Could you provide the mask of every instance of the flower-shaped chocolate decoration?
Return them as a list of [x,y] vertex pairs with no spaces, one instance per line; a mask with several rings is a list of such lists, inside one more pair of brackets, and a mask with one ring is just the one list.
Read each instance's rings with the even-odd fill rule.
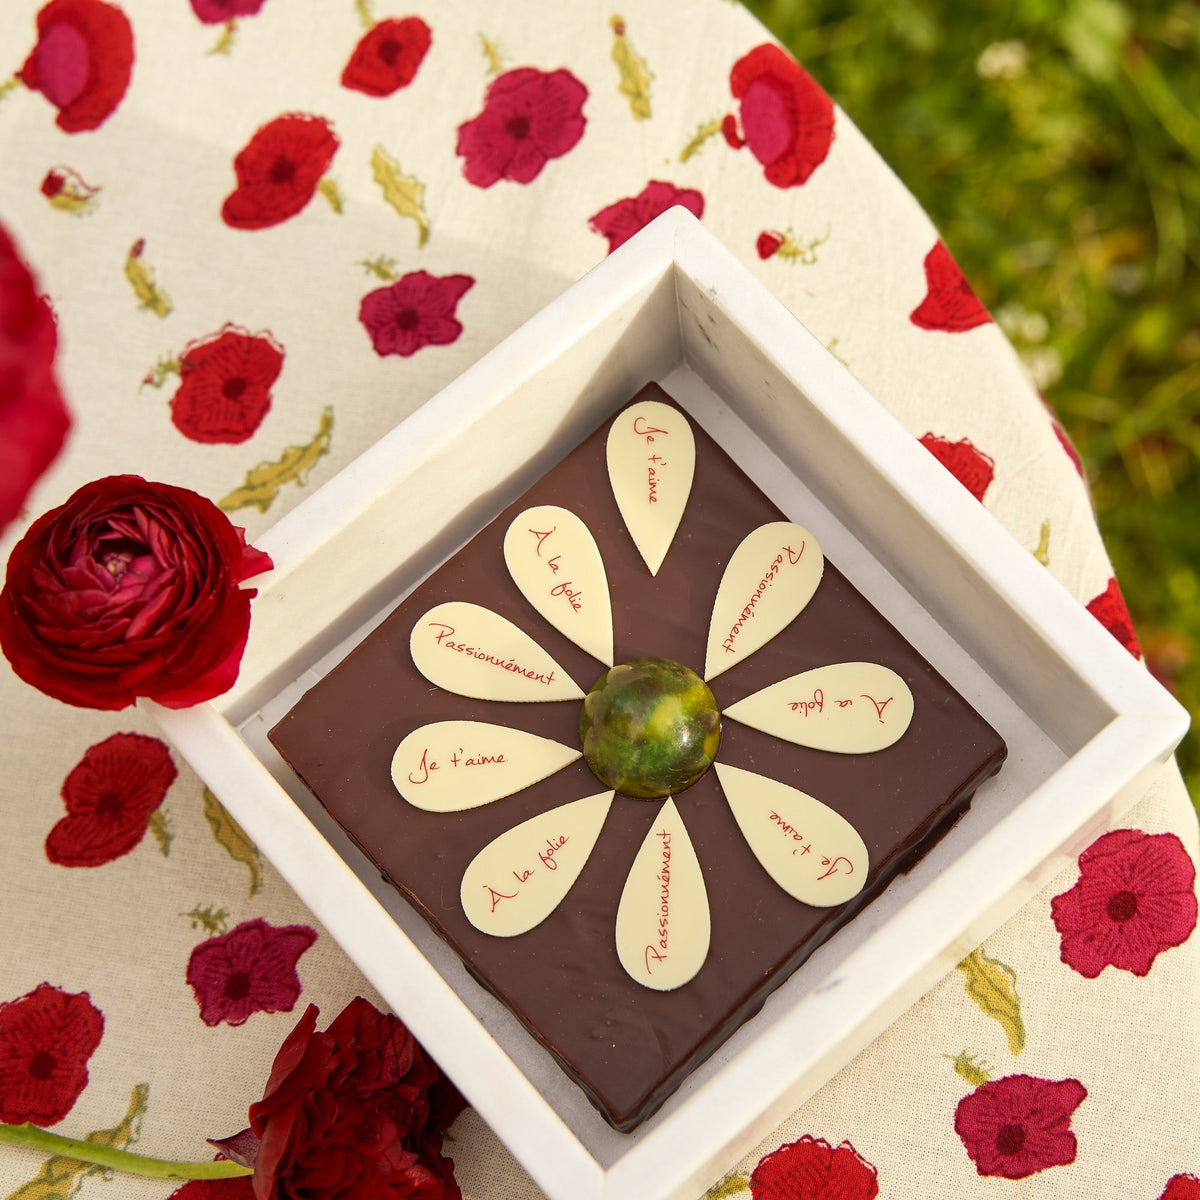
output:
[[[486,607],[463,601],[439,603],[416,621],[409,644],[415,667],[433,684],[456,694],[487,701],[581,702],[579,745],[568,745],[508,726],[467,719],[423,724],[402,740],[392,759],[392,779],[405,800],[430,812],[456,812],[487,804],[537,783],[583,756],[604,789],[545,811],[508,830],[484,847],[464,871],[459,894],[468,920],[486,934],[507,938],[532,930],[560,904],[583,869],[616,795],[661,803],[659,811],[631,865],[615,918],[616,946],[624,970],[641,985],[666,992],[685,985],[702,968],[709,948],[709,902],[700,865],[673,797],[712,768],[746,842],[763,868],[793,899],[822,908],[844,904],[862,890],[869,868],[865,843],[849,821],[792,784],[719,762],[721,718],[729,718],[795,744],[846,755],[881,751],[904,735],[913,714],[913,695],[898,674],[874,662],[838,662],[793,675],[719,710],[706,683],[766,645],[804,611],[820,584],[825,560],[813,535],[784,520],[760,525],[744,538],[725,567],[713,605],[702,677],[685,664],[648,656],[614,664],[612,608],[603,560],[584,521],[564,507],[545,504],[520,511],[507,530],[503,554],[513,581],[536,611],[606,668],[586,693],[531,636]],[[610,429],[607,448],[608,474],[623,521],[650,573],[657,575],[688,501],[696,457],[692,432],[685,414],[655,400],[627,408]]]

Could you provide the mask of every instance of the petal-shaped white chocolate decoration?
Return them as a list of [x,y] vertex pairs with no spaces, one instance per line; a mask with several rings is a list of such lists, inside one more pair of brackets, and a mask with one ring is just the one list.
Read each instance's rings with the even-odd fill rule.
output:
[[817,907],[832,907],[846,902],[860,891],[866,880],[869,864],[867,848],[852,825],[831,808],[795,788],[756,773],[717,763],[716,769],[721,787],[752,852],[775,882],[798,901]]
[[428,724],[413,731],[396,747],[391,766],[392,781],[402,797],[416,807],[433,812],[452,812],[478,807],[507,796],[547,777],[580,757],[582,751],[525,731],[500,725],[464,720],[452,720]]
[[613,628],[611,604],[605,568],[593,536],[582,520],[569,510],[558,506],[548,505],[525,509],[511,522],[504,541],[505,560],[513,580],[531,605],[558,630],[606,666],[613,666]]
[[562,900],[580,874],[600,832],[614,794],[610,791],[577,800],[540,814],[506,831],[486,846],[467,867],[461,883],[460,896],[466,917],[482,932],[499,937],[510,937],[529,931],[547,917]]
[[709,905],[701,867],[675,803],[668,797],[638,852],[623,889],[616,920],[616,942],[619,958],[626,972],[638,983],[653,990],[669,991],[684,985],[696,975],[707,957],[711,933]]
[[695,468],[695,439],[685,414],[658,401],[642,401],[622,411],[610,427],[607,443],[607,465],[614,496],[629,533],[652,575],[656,575],[665,557],[684,512],[691,489]]
[[763,732],[803,746],[845,754],[869,753],[891,746],[906,732],[914,712],[913,695],[904,680],[892,670],[875,663],[849,662],[832,664],[797,674],[749,696],[725,709],[723,714]]
[[711,614],[704,679],[709,680],[743,660],[785,628],[808,604],[821,580],[824,567],[823,552],[813,535],[801,526],[786,522],[771,522],[751,531],[735,550],[723,574]]
[[489,609],[468,602],[454,601],[437,605],[417,620],[410,637],[410,649],[414,665],[430,682],[456,694],[479,699],[503,701],[548,701],[580,699],[584,693],[549,654],[517,626]]

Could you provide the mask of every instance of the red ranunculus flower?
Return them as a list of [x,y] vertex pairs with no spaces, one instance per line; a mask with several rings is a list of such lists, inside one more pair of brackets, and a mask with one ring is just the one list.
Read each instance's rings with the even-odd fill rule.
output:
[[382,356],[394,354],[406,357],[427,345],[444,345],[454,342],[462,333],[462,325],[456,316],[457,303],[476,281],[469,275],[434,276],[422,269],[405,275],[394,283],[368,293],[360,302],[359,319],[370,335],[375,351]]
[[271,388],[283,367],[284,351],[268,332],[254,334],[227,323],[219,332],[187,346],[179,360],[181,383],[170,404],[173,424],[187,437],[200,443],[241,443],[253,435],[271,406]]
[[18,74],[28,88],[42,93],[59,111],[56,122],[67,133],[93,130],[103,123],[117,107],[129,86],[134,58],[133,31],[127,18],[119,7],[101,0],[51,0],[37,14],[38,41]]
[[54,1125],[67,1115],[88,1082],[87,1062],[98,1046],[103,1032],[103,1016],[92,1004],[87,993],[69,994],[44,982],[25,996],[0,1004],[0,1122],[11,1124],[31,1123],[41,1126]]
[[589,219],[589,226],[608,240],[610,253],[659,215],[676,205],[683,206],[699,219],[704,215],[704,199],[702,193],[695,189],[677,187],[669,182],[650,181],[638,195],[620,200],[599,211]]
[[223,202],[222,217],[230,227],[253,230],[273,226],[300,212],[311,200],[340,143],[331,126],[323,117],[301,114],[285,114],[260,127],[233,162],[238,187]]
[[81,707],[118,710],[145,696],[171,708],[203,702],[227,690],[235,682],[249,629],[250,599],[255,593],[237,585],[273,565],[268,556],[246,545],[243,535],[211,501],[187,489],[124,475],[104,478],[81,487],[66,503],[37,519],[11,552],[0,602],[0,647],[21,679],[50,696]]
[[564,155],[581,140],[586,122],[581,109],[588,95],[587,88],[565,68],[549,73],[525,66],[499,75],[488,88],[482,113],[459,126],[456,152],[464,158],[464,175],[470,183],[486,188],[504,178],[526,185],[538,176],[548,160]]
[[215,1143],[227,1156],[254,1168],[254,1194],[257,1200],[346,1200],[359,1197],[397,1200],[460,1200],[461,1193],[453,1175],[453,1162],[442,1155],[442,1135],[465,1106],[460,1095],[399,1020],[356,997],[322,1034],[315,1029],[318,1010],[311,1004],[277,1054],[263,1099],[249,1107],[250,1130]]
[[948,332],[964,332],[990,322],[992,318],[967,281],[961,270],[942,241],[938,240],[924,258],[924,268],[927,290],[925,298],[909,316],[912,323],[923,329]]
[[1077,1079],[1054,1081],[1023,1075],[1014,1075],[984,1083],[960,1101],[955,1114],[955,1128],[981,1176],[998,1176],[1010,1179],[1021,1179],[1050,1167],[1073,1163],[1077,1149],[1076,1137],[1069,1127],[1072,1114],[1088,1093]]
[[978,450],[967,438],[954,442],[931,433],[925,433],[919,440],[959,481],[977,500],[982,501],[987,490],[994,478],[994,459]]
[[1142,658],[1142,652],[1127,606],[1115,577],[1111,577],[1108,582],[1104,591],[1088,602],[1086,606],[1089,612],[1136,658]]
[[48,303],[38,296],[33,277],[4,228],[0,226],[0,530],[17,516],[30,489],[60,451],[71,422],[57,383],[54,368],[57,340],[55,321]]
[[46,840],[46,854],[51,862],[68,867],[94,867],[114,860],[133,850],[144,837],[150,816],[157,810],[178,773],[166,744],[156,738],[134,733],[117,733],[88,749],[66,778],[61,791],[68,815],[56,823]]
[[764,170],[767,181],[780,188],[803,185],[828,155],[834,135],[835,108],[828,95],[792,57],[775,44],[763,44],[751,50],[734,64],[730,77],[731,92],[740,103],[741,134],[732,114],[726,117],[721,128],[728,143],[736,149],[747,145]]
[[412,16],[399,19],[391,18],[379,21],[370,28],[357,44],[341,76],[342,86],[376,97],[384,97],[411,83],[431,44],[431,32],[428,25],[418,17]]
[[1170,833],[1151,835],[1138,830],[1122,829],[1107,833],[1095,841],[1079,858],[1080,879],[1069,891],[1052,898],[1051,916],[1061,936],[1061,961],[1088,978],[1096,978],[1107,965],[1145,977],[1158,953],[1187,941],[1197,924],[1194,865],[1178,836]]
[[876,1168],[859,1155],[851,1143],[845,1140],[835,1148],[824,1140],[806,1135],[796,1142],[784,1145],[759,1161],[751,1175],[750,1188],[753,1200],[842,1200],[872,1200],[879,1193]]
[[266,0],[191,0],[191,5],[197,17],[206,24],[225,24],[239,17],[255,15],[259,12]]

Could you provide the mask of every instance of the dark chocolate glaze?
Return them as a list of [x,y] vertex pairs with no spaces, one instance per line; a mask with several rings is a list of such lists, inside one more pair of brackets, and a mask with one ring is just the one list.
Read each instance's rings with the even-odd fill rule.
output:
[[[870,879],[857,898],[836,909],[816,909],[792,899],[773,882],[748,849],[712,771],[675,799],[704,871],[712,915],[711,950],[694,980],[674,992],[647,991],[624,974],[614,946],[615,914],[628,869],[662,802],[617,796],[583,873],[559,908],[537,928],[514,938],[490,938],[469,925],[459,904],[459,879],[475,854],[499,834],[540,811],[603,790],[582,760],[521,793],[460,814],[430,814],[406,804],[390,782],[390,762],[398,742],[422,724],[449,719],[474,719],[517,727],[577,746],[579,702],[504,703],[469,700],[435,688],[415,670],[408,651],[411,628],[429,608],[448,599],[487,605],[530,633],[586,691],[605,668],[535,614],[509,577],[503,558],[503,536],[516,513],[534,504],[560,504],[584,518],[605,561],[612,598],[617,662],[640,656],[668,657],[702,671],[709,619],[721,572],[744,535],[762,523],[786,518],[696,424],[696,480],[682,523],[657,577],[651,577],[622,523],[605,470],[607,422],[398,605],[396,611],[282,719],[269,736],[286,761],[382,872],[560,1062],[613,1127],[626,1132],[639,1124],[821,944],[920,858],[966,809],[978,784],[998,770],[1007,752],[1001,738],[827,560],[822,582],[807,608],[769,644],[711,682],[721,707],[796,673],[838,661],[866,660],[888,665],[906,680],[916,700],[912,725],[895,746],[867,755],[843,755],[796,747],[725,719],[718,759],[800,787],[845,816],[862,835],[870,855]],[[653,383],[635,398],[670,399]]]

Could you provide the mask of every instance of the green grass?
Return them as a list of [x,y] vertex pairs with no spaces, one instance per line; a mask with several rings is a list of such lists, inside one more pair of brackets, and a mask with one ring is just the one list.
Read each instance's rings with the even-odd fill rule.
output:
[[[921,202],[982,298],[1012,339],[1083,457],[1098,519],[1151,669],[1200,718],[1200,4],[1107,0],[984,0],[968,5],[951,0],[744,0],[836,99]],[[1194,800],[1200,808],[1200,736],[1192,732],[1179,755]]]

